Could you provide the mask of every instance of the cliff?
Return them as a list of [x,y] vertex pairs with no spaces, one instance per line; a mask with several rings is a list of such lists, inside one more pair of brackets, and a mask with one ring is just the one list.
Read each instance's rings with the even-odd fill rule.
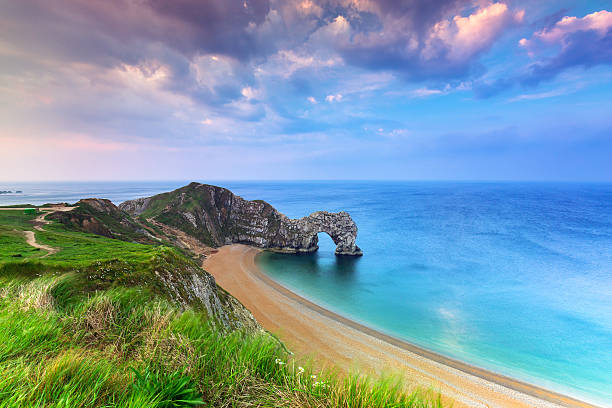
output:
[[265,201],[258,200],[252,201],[246,200],[224,188],[204,184],[193,183],[171,192],[124,202],[118,208],[142,220],[150,220],[174,227],[196,238],[205,244],[214,247],[232,243],[241,243],[288,253],[313,252],[318,249],[318,232],[326,232],[336,244],[336,255],[360,256],[362,252],[355,242],[357,234],[357,226],[347,212],[332,213],[320,211],[300,219],[291,219],[282,214]]
[[[262,330],[251,313],[238,301],[216,284],[214,277],[199,267],[197,263],[176,251],[160,244],[176,245],[172,239],[161,232],[132,217],[108,200],[92,198],[80,200],[71,211],[58,211],[49,214],[46,219],[57,221],[70,230],[90,233],[133,243],[159,245],[152,256],[144,262],[130,263],[121,261],[119,255],[116,259],[100,262],[95,262],[79,271],[78,276],[87,278],[87,282],[78,284],[93,290],[106,290],[113,287],[139,287],[146,288],[182,307],[205,311],[207,316],[216,324],[218,329],[257,331]],[[92,246],[92,251],[108,251],[104,241],[87,242]],[[146,252],[152,245],[130,246],[130,253]]]

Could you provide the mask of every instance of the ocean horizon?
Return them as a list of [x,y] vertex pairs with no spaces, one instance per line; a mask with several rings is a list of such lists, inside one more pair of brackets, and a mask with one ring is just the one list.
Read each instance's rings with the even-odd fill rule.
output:
[[[332,239],[321,232],[318,253],[302,255],[262,254],[257,263],[269,276],[295,292],[342,315],[389,334],[447,356],[599,405],[612,405],[612,207],[612,183],[546,182],[346,181],[206,181],[228,188],[245,199],[263,199],[291,218],[299,218],[319,210],[349,212],[359,228],[357,242],[365,256],[355,259],[335,257]],[[180,187],[188,182],[110,182],[3,183],[0,190],[23,190],[22,194],[0,194],[0,205],[29,204],[37,205],[52,202],[74,202],[87,197],[108,198],[116,204],[129,199],[153,195]]]

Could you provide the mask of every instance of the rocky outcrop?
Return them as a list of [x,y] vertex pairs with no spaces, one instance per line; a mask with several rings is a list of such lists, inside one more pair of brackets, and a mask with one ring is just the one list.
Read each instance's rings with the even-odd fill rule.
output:
[[90,198],[88,199],[83,199],[76,203],[73,210],[69,211],[59,211],[48,214],[47,219],[57,221],[70,228],[103,236],[127,241],[143,243],[154,243],[159,242],[159,238],[154,235],[154,231],[148,230],[146,226],[134,219],[128,214],[121,210],[110,201],[105,199]]
[[318,249],[318,232],[328,233],[336,245],[336,255],[361,256],[362,252],[356,244],[357,226],[347,212],[332,213],[321,211],[300,219],[291,219],[280,213],[269,204],[262,200],[248,201],[226,189],[220,187],[196,183],[192,183],[175,191],[147,198],[143,198],[122,203],[118,208],[132,215],[154,220],[178,229],[198,239],[207,245],[216,246],[233,243],[242,243],[279,251],[292,253],[313,252]]

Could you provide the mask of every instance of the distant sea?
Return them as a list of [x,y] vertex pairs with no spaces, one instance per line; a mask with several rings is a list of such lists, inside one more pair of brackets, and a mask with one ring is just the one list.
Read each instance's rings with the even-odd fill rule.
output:
[[[273,278],[303,296],[336,312],[387,333],[451,357],[600,405],[612,406],[612,184],[547,183],[355,182],[207,182],[228,188],[248,199],[264,199],[290,217],[302,217],[316,210],[349,211],[359,227],[357,242],[365,254],[359,259],[337,258],[333,255],[334,246],[329,237],[321,232],[319,253],[308,255],[286,255],[266,253],[257,258],[259,266]],[[0,195],[0,205],[25,203],[74,202],[83,197],[104,197],[116,203],[177,188],[187,182],[110,182],[106,183],[42,183],[0,184],[0,190],[24,190],[22,195]]]

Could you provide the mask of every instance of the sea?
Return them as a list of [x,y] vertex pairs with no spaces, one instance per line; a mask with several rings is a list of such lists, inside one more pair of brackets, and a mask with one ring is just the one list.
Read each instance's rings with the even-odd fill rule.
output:
[[[333,241],[324,233],[319,234],[319,251],[308,255],[262,254],[256,259],[260,268],[272,278],[297,293],[337,313],[378,330],[455,359],[602,406],[612,406],[612,184],[586,183],[320,181],[249,182],[194,180],[224,186],[247,199],[264,199],[291,218],[302,217],[316,211],[349,211],[359,228],[357,242],[365,256],[357,258],[335,257]],[[0,183],[0,190],[23,190],[22,194],[0,194],[0,205],[75,201],[88,197],[108,198],[117,204],[125,200],[156,194],[186,185],[186,181],[163,182]]]

